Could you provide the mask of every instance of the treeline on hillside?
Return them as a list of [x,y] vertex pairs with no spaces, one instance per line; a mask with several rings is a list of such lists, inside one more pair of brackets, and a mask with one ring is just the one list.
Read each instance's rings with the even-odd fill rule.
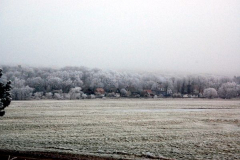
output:
[[4,83],[11,79],[13,88],[11,92],[13,100],[44,99],[80,99],[91,98],[114,97],[133,97],[137,98],[142,97],[189,97],[201,97],[214,98],[218,97],[223,98],[232,98],[240,96],[240,77],[235,77],[231,78],[222,76],[199,76],[201,75],[178,76],[162,75],[155,73],[140,73],[124,72],[108,71],[97,69],[91,69],[84,67],[66,67],[58,69],[48,68],[24,67],[20,66],[0,66],[3,71],[3,75],[0,81]]

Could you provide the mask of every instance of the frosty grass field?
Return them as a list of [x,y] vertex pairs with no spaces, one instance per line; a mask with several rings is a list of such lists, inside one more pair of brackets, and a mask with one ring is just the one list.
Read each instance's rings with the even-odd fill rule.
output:
[[59,152],[87,155],[93,155],[106,157],[133,159],[157,159],[161,158],[182,159],[240,159],[240,100],[213,100],[191,99],[130,99],[108,100],[96,99],[94,100],[64,101],[13,101],[10,106],[6,110],[6,115],[0,118],[0,149],[24,151],[36,151]]

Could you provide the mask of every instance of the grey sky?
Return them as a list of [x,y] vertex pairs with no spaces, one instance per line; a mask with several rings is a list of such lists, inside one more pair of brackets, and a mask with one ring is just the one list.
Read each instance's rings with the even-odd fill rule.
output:
[[24,64],[38,66],[64,66],[68,65],[77,66],[96,67],[106,69],[120,69],[164,71],[175,71],[238,75],[240,75],[240,0],[122,0],[40,0],[36,1],[30,0],[0,0],[0,64]]

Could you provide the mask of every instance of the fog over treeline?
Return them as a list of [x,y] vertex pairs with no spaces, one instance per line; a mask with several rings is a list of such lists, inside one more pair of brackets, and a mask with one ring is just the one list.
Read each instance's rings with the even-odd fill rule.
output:
[[232,76],[239,75],[240,61],[240,0],[183,0],[179,1],[173,0],[99,0],[43,0],[39,1],[25,0],[1,0],[0,5],[0,65],[14,65],[23,64],[37,67],[42,66],[51,66],[62,67],[71,65],[76,66],[82,65],[91,68],[111,69],[120,70],[128,70],[180,72],[185,72],[193,74],[200,73],[216,74]]
[[13,88],[12,91],[12,96],[14,100],[41,99],[78,99],[93,98],[112,97],[116,98],[123,97],[130,97],[134,98],[147,97],[155,98],[160,97],[204,97],[213,98],[217,97],[226,98],[230,98],[239,97],[240,93],[240,76],[229,77],[213,75],[187,75],[165,74],[141,72],[136,72],[128,71],[122,72],[107,70],[103,70],[95,68],[77,67],[49,68],[40,68],[24,66],[11,66],[4,65],[0,66],[3,70],[3,74],[1,81],[5,83],[11,79]]

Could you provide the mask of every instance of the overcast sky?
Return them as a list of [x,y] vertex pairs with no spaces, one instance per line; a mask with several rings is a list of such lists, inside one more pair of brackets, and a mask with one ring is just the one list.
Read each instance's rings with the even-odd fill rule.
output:
[[33,0],[0,0],[0,64],[26,64],[32,66],[84,66],[92,68],[95,67],[105,69],[121,69],[163,71],[174,71],[202,73],[209,73],[227,75],[240,75],[240,0]]

